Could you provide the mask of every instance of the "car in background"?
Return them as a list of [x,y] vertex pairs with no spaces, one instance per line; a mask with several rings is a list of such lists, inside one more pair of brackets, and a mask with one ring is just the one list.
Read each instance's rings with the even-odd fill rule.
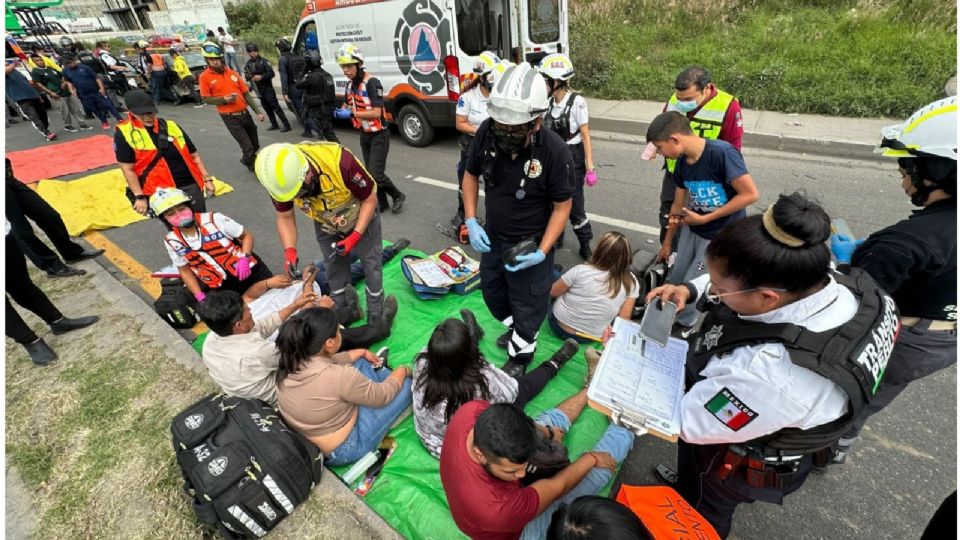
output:
[[152,35],[147,38],[147,41],[150,47],[163,48],[161,47],[169,48],[175,45],[182,46],[183,42],[181,38],[176,36],[162,35]]

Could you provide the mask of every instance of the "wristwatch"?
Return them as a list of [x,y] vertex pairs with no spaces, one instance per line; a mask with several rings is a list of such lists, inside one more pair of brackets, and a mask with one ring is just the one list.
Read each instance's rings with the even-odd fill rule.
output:
[[139,194],[141,195],[136,195],[135,198],[137,200],[142,200],[146,201],[150,198],[149,197],[143,194]]

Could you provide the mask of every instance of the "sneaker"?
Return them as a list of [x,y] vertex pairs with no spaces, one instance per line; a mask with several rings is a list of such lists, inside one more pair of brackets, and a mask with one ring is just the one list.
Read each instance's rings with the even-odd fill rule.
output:
[[382,333],[387,337],[390,335],[393,324],[398,311],[398,303],[397,298],[393,295],[388,295],[385,299],[382,315],[377,321]]
[[203,108],[205,104],[206,103],[201,102],[193,106],[195,108]]
[[512,333],[512,329],[508,329],[505,333],[498,337],[496,343],[497,347],[504,349],[507,349]]
[[410,246],[410,240],[405,238],[400,238],[395,242],[388,247],[394,250],[394,253],[398,253]]
[[564,341],[561,347],[552,355],[548,361],[554,364],[558,370],[578,352],[579,348],[579,344],[573,338],[569,338]]
[[524,375],[526,371],[526,365],[519,362],[515,362],[513,359],[509,359],[504,365],[501,369],[508,375],[516,379]]
[[584,355],[587,366],[587,373],[584,385],[585,388],[590,384],[598,366],[601,356],[601,352],[593,348],[587,348]]
[[359,296],[356,290],[352,285],[348,285],[345,289],[344,294],[344,304],[343,308],[347,318],[345,321],[340,321],[344,326],[348,325],[363,318],[363,313],[359,304]]
[[89,125],[84,123],[85,124],[80,124],[79,127],[80,130],[88,131],[93,129],[93,127]]
[[675,470],[663,464],[657,464],[654,469],[655,474],[661,482],[670,486],[675,486],[679,481],[679,475]]
[[79,130],[75,127],[71,125],[64,126],[64,128],[65,131],[73,133],[78,131]]
[[404,202],[407,196],[401,192],[399,196],[394,198],[391,208],[391,213],[396,214],[401,213]]
[[48,141],[52,141],[56,139],[57,135],[55,133],[51,132],[48,131],[45,135],[46,140]]
[[384,346],[377,351],[376,355],[381,361],[381,368],[385,368],[390,369],[389,363],[389,347]]
[[111,129],[111,126],[109,122],[108,121],[104,121],[101,126],[102,128],[102,129],[106,130]]

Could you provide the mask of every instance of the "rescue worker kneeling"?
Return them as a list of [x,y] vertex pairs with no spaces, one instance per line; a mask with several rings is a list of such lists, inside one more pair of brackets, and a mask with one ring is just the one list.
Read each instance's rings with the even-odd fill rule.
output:
[[721,537],[728,536],[737,504],[758,500],[782,504],[784,496],[801,487],[816,461],[822,464],[832,456],[831,448],[871,401],[890,355],[899,325],[894,301],[865,273],[855,268],[846,275],[830,271],[830,219],[821,207],[796,193],[782,197],[762,215],[751,216],[726,225],[707,248],[708,274],[680,285],[666,285],[651,292],[648,301],[657,297],[677,303],[679,309],[710,308],[687,358],[687,391],[681,402],[681,440],[678,444],[678,475],[661,465],[656,468],[662,479],[678,481],[676,487],[683,497],[714,525]]
[[230,218],[217,212],[194,213],[190,207],[190,199],[182,190],[161,188],[150,199],[150,207],[156,215],[171,226],[165,238],[165,245],[173,265],[177,267],[184,284],[199,303],[205,299],[205,292],[213,289],[232,290],[242,295],[247,302],[259,297],[272,288],[283,288],[291,285],[291,280],[285,276],[274,276],[264,263],[252,252],[254,241],[252,234],[241,225]]

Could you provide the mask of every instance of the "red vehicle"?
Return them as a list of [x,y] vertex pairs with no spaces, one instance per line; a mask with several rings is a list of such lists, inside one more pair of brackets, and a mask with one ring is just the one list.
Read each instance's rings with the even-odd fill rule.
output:
[[168,48],[175,44],[182,44],[181,38],[175,36],[161,35],[151,35],[147,40],[150,47],[163,48]]

